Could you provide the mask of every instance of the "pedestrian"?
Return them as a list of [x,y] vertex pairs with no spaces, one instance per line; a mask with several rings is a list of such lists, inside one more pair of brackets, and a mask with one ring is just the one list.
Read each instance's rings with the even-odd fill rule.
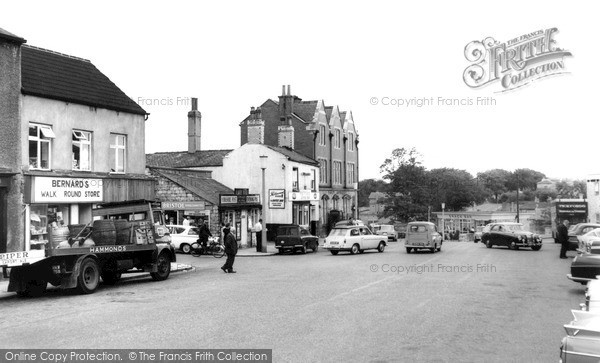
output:
[[227,257],[225,264],[220,268],[226,273],[237,273],[233,269],[233,265],[238,248],[237,242],[235,236],[231,232],[229,228],[225,228],[223,231],[225,236],[224,239],[224,246]]
[[210,230],[204,220],[200,220],[200,224],[198,228],[199,239],[198,239],[200,243],[201,243],[205,250],[207,249],[207,244],[209,237],[212,237],[212,232],[211,234]]
[[182,223],[183,226],[190,226],[190,217],[189,216],[185,217],[185,218]]
[[566,253],[568,249],[569,241],[568,232],[569,222],[568,220],[564,220],[562,224],[560,224],[557,228],[557,238],[559,243],[561,243],[560,257],[561,259],[565,259],[567,258]]
[[254,228],[256,236],[256,251],[258,252],[262,252],[262,219],[258,219],[260,220],[254,225]]

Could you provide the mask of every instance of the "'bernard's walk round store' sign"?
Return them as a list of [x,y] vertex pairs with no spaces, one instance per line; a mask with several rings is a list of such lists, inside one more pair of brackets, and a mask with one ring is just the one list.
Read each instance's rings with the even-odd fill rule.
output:
[[34,177],[32,187],[32,203],[80,203],[103,202],[103,183],[102,179],[72,178],[38,177]]

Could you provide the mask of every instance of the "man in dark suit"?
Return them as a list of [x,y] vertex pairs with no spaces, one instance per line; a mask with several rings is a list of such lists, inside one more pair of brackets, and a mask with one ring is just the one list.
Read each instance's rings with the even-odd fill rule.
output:
[[207,249],[207,244],[209,237],[212,237],[212,232],[211,234],[210,230],[204,221],[205,220],[200,220],[200,224],[198,228],[199,239],[198,239],[200,243],[201,243],[205,250]]
[[562,224],[560,224],[557,228],[557,239],[559,243],[561,243],[560,257],[561,259],[565,259],[567,258],[566,253],[568,249],[569,242],[568,229],[569,225],[569,221],[568,220],[564,220]]
[[237,273],[233,269],[233,265],[238,248],[238,245],[234,235],[231,233],[229,228],[225,228],[223,231],[224,235],[224,246],[227,257],[226,263],[220,268],[226,273]]

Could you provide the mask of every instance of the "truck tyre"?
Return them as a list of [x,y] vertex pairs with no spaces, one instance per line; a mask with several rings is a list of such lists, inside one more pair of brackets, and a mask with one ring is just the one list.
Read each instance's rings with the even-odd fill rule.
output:
[[21,297],[27,297],[31,298],[40,297],[46,291],[47,285],[47,281],[37,280],[31,280],[26,282],[25,290],[19,291],[16,293]]
[[95,259],[91,258],[87,258],[83,260],[80,266],[79,273],[77,277],[77,291],[82,294],[90,294],[94,292],[97,288],[99,284],[100,276],[100,270],[98,264]]
[[165,280],[169,277],[171,269],[171,258],[167,252],[161,252],[158,257],[156,262],[157,268],[157,272],[151,272],[151,276],[154,281],[161,281]]
[[101,275],[104,284],[109,285],[113,285],[117,283],[120,279],[121,277],[121,273],[113,271],[103,271]]

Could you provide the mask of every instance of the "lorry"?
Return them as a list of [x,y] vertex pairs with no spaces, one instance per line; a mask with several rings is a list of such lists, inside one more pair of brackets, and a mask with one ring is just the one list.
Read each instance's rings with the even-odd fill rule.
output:
[[170,276],[171,262],[177,261],[168,230],[165,225],[163,212],[149,201],[131,201],[101,204],[92,209],[92,220],[85,225],[64,226],[45,226],[39,228],[49,228],[53,234],[49,241],[37,242],[32,235],[26,242],[25,250],[0,254],[0,267],[5,278],[9,278],[8,292],[15,292],[21,296],[34,297],[43,294],[49,283],[62,289],[75,288],[79,293],[90,294],[96,291],[101,280],[108,285],[116,284],[123,273],[149,273],[153,280],[158,281],[166,280]]
[[588,222],[588,205],[586,199],[556,199],[551,202],[551,222],[552,236],[557,244],[557,226],[565,220],[569,220],[570,224],[573,225],[580,223]]

